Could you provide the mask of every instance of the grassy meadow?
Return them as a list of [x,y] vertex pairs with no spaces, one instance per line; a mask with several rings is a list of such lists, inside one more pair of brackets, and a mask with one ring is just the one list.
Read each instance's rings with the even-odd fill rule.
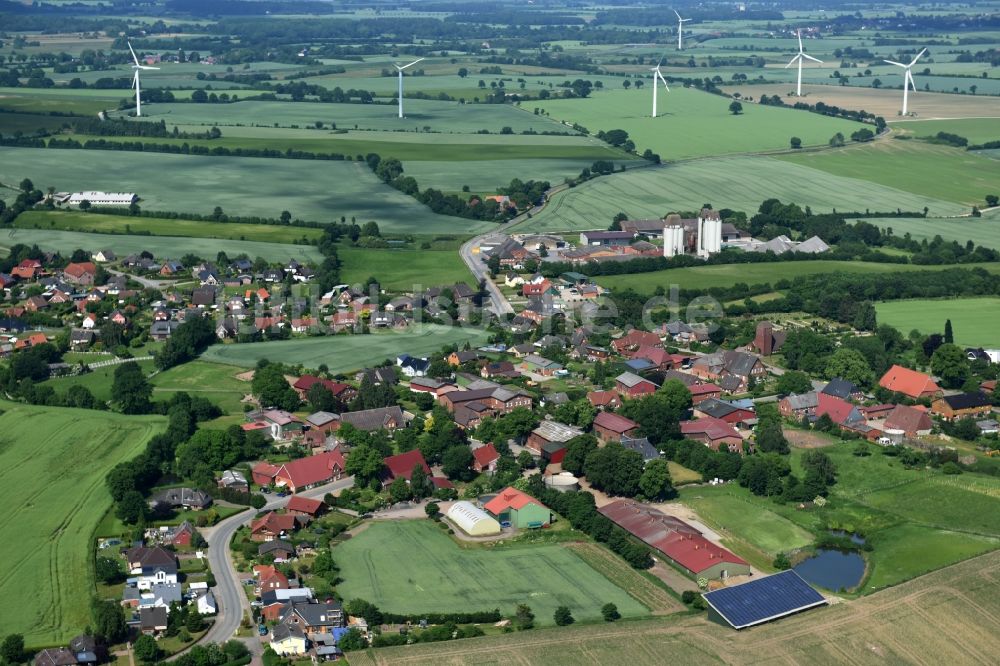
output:
[[[1000,140],[1000,111],[996,111],[996,117],[990,118],[981,117],[977,118],[959,118],[936,120],[909,120],[892,123],[893,129],[903,130],[919,137],[934,136],[939,132],[953,133],[967,138],[972,145]],[[997,104],[995,99],[992,104]]]
[[363,597],[385,610],[398,613],[475,611],[499,608],[504,615],[512,615],[518,603],[527,603],[535,614],[537,625],[552,625],[552,614],[558,606],[567,605],[578,622],[601,620],[600,609],[604,603],[615,603],[623,617],[641,617],[649,614],[647,609],[584,562],[570,549],[557,545],[461,549],[431,521],[377,521],[355,537],[338,545],[332,552],[340,567],[343,580],[337,588],[345,598]]
[[[874,182],[853,176],[847,166],[853,157],[863,164],[865,156],[856,149],[829,154],[833,157],[845,155],[845,174],[836,174],[804,164],[794,164],[782,158],[750,156],[715,158],[625,172],[597,178],[554,195],[545,209],[519,228],[537,231],[555,231],[605,228],[617,212],[624,212],[631,218],[654,218],[679,210],[698,210],[706,201],[718,208],[729,208],[754,213],[765,199],[774,198],[810,207],[817,212],[866,210],[881,211],[930,209],[932,215],[957,215],[968,211],[955,201]],[[966,196],[982,198],[983,194],[966,187]],[[816,154],[818,160],[825,154]]]
[[341,245],[338,249],[338,256],[342,262],[341,281],[348,284],[364,283],[369,277],[378,277],[382,288],[397,291],[419,291],[418,287],[440,286],[464,282],[475,288],[471,274],[456,250],[380,249],[365,249]]
[[890,324],[901,331],[906,332],[916,329],[925,334],[943,332],[945,321],[951,319],[956,344],[970,346],[993,348],[1000,347],[1000,298],[961,298],[940,300],[925,299],[884,302],[876,305],[878,322]]
[[918,241],[925,239],[929,241],[938,236],[947,241],[955,241],[963,245],[969,240],[973,240],[976,244],[1000,250],[1000,215],[987,212],[982,217],[940,218],[864,218],[864,220],[881,228],[892,229],[893,235],[901,237],[907,234]]
[[449,344],[463,345],[467,340],[473,346],[484,344],[489,336],[484,330],[476,328],[451,327],[429,324],[412,324],[404,330],[385,331],[364,335],[341,335],[247,344],[212,345],[202,356],[203,360],[243,367],[253,367],[259,359],[265,358],[271,361],[292,364],[301,364],[308,368],[315,368],[326,363],[331,373],[345,373],[378,364],[387,359],[395,360],[398,355],[405,353],[416,356],[432,353]]
[[526,102],[525,106],[543,108],[553,119],[582,125],[595,134],[600,130],[625,129],[640,152],[649,147],[666,161],[696,157],[737,154],[788,149],[791,136],[801,137],[804,146],[825,145],[837,131],[847,136],[863,126],[857,123],[794,110],[744,103],[742,115],[732,115],[728,109],[730,102],[727,98],[676,85],[669,92],[659,91],[659,118],[651,118],[652,83],[648,80],[642,89],[597,91],[589,98],[564,99]]
[[0,452],[0,498],[8,510],[0,521],[0,529],[7,537],[0,546],[0,556],[5,566],[0,578],[0,595],[8,601],[0,605],[0,620],[6,633],[22,633],[28,646],[61,645],[91,623],[89,603],[93,590],[91,540],[96,526],[112,503],[104,484],[104,476],[111,467],[138,454],[147,440],[165,426],[165,418],[157,416],[128,417],[105,412],[2,403]]
[[208,215],[218,205],[228,214],[277,218],[283,210],[289,210],[295,218],[328,222],[345,216],[361,223],[374,219],[384,230],[417,233],[469,232],[484,225],[473,221],[436,215],[414,199],[382,183],[363,163],[262,158],[215,157],[133,152],[16,148],[2,147],[0,151],[0,182],[18,182],[27,175],[42,189],[52,186],[61,191],[97,190],[137,192],[143,209],[194,212]]

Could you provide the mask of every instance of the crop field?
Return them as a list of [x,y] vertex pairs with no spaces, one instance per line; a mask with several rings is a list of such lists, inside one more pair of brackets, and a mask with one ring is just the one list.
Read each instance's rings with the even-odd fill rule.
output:
[[[0,134],[8,136],[21,132],[29,134],[42,130],[46,131],[57,130],[66,122],[65,118],[35,113],[22,113],[0,112]],[[0,108],[3,108],[2,104],[3,100],[0,97]]]
[[[850,262],[819,260],[750,264],[739,264],[702,266],[617,276],[596,276],[595,281],[600,285],[614,289],[632,288],[640,293],[652,293],[657,286],[667,287],[676,283],[680,288],[705,289],[716,287],[728,287],[741,282],[749,284],[772,284],[783,279],[793,279],[800,276],[824,273],[867,273],[924,270],[942,270],[945,266],[927,266],[911,264],[888,264],[865,262]],[[1000,264],[967,264],[962,267],[981,267],[992,272],[1000,272]]]
[[677,85],[668,94],[661,89],[659,95],[659,118],[651,118],[652,91],[650,83],[639,90],[610,90],[592,93],[592,98],[542,101],[529,103],[544,109],[555,119],[582,125],[595,134],[600,130],[625,129],[641,153],[649,147],[666,161],[697,157],[788,149],[790,136],[800,137],[804,146],[825,145],[834,134],[841,132],[847,137],[862,126],[857,123],[800,111],[744,103],[742,115],[734,116],[728,111],[729,99]]
[[174,219],[118,216],[74,210],[57,211],[27,211],[16,217],[15,226],[21,229],[44,229],[81,232],[125,235],[131,233],[167,236],[235,240],[269,243],[290,244],[296,241],[309,241],[320,237],[323,230],[315,228],[227,222],[221,223]]
[[628,566],[623,566],[621,558],[604,547],[591,542],[576,542],[569,545],[573,552],[594,569],[649,609],[656,615],[662,615],[684,610],[684,606],[663,588],[654,583],[640,572]]
[[610,663],[650,666],[666,663],[703,664],[752,664],[784,662],[804,665],[902,663],[931,666],[944,663],[992,663],[1000,647],[1000,598],[995,591],[1000,582],[1000,553],[992,553],[933,573],[870,596],[817,609],[738,633],[709,621],[705,615],[549,629],[441,643],[430,643],[349,653],[348,658],[353,666],[435,666],[439,664],[539,664],[566,663],[595,665]]
[[[898,116],[901,106],[902,91],[893,89],[849,86],[806,84],[804,69],[803,100],[811,105],[820,102],[843,108],[863,110],[882,116],[895,127],[904,127],[909,121],[893,122]],[[940,93],[926,93],[922,91],[910,97],[909,109],[917,114],[917,119],[948,118],[971,118],[1000,115],[997,109],[998,99],[989,97]],[[726,85],[722,88],[728,93],[739,92],[742,96],[758,99],[763,95],[779,95],[789,105],[795,104],[796,98],[786,96],[795,89],[794,80],[790,79],[789,83],[744,85],[738,86]],[[766,76],[771,77],[773,72],[768,71]]]
[[156,122],[163,118],[167,123],[217,125],[225,130],[226,125],[301,126],[313,125],[316,120],[336,124],[337,128],[416,132],[431,130],[440,132],[473,134],[481,130],[497,133],[506,125],[516,133],[528,130],[574,132],[550,119],[504,104],[469,104],[404,98],[404,119],[398,119],[396,104],[368,104],[246,101],[223,105],[176,103],[150,104],[144,107],[143,119]]
[[925,299],[886,302],[876,304],[878,322],[890,324],[904,333],[916,329],[926,334],[943,332],[945,321],[951,318],[956,344],[969,346],[1000,347],[1000,298],[960,298],[939,300]]
[[0,530],[7,536],[0,545],[0,558],[5,563],[0,579],[0,595],[9,601],[0,605],[0,620],[8,633],[23,633],[29,646],[62,644],[90,624],[89,601],[93,591],[91,549],[92,533],[112,502],[103,482],[106,472],[119,462],[132,458],[151,436],[163,429],[166,420],[158,416],[127,417],[107,412],[31,406],[3,402],[0,423],[0,499],[9,510],[0,521]]
[[[832,175],[852,178],[882,185],[918,195],[966,205],[982,205],[983,197],[997,189],[997,183],[1000,178],[1000,164],[965,150],[913,141],[886,140],[848,149],[808,153],[781,155],[778,160],[826,172]],[[872,202],[857,210],[872,209],[887,210]],[[915,210],[904,206],[902,210]]]
[[1000,249],[1000,215],[985,213],[982,217],[942,218],[864,218],[864,220],[881,228],[891,228],[894,235],[901,237],[908,233],[916,240],[931,240],[936,236],[940,236],[947,241],[956,241],[963,245],[969,240],[988,248]]
[[337,255],[342,260],[341,281],[348,284],[364,283],[369,277],[377,277],[382,288],[397,291],[420,291],[418,287],[440,286],[463,282],[475,287],[471,274],[456,250],[368,249],[340,246]]
[[[967,138],[971,144],[982,144],[987,142],[1000,140],[1000,111],[995,111],[997,117],[964,118],[960,117],[944,120],[908,120],[891,123],[892,129],[905,131],[919,137],[933,136],[940,132],[952,133]],[[993,101],[996,105],[1000,106],[1000,101]]]
[[218,205],[228,214],[277,218],[284,209],[297,218],[320,221],[356,217],[359,223],[375,219],[384,230],[414,233],[472,232],[476,222],[436,215],[414,199],[380,182],[363,163],[262,158],[217,157],[91,150],[65,150],[0,147],[0,182],[13,183],[29,176],[41,189],[52,185],[60,191],[100,190],[137,192],[145,210],[171,210],[209,214]]
[[476,611],[498,608],[506,615],[512,615],[518,603],[527,603],[535,614],[537,625],[551,625],[553,612],[560,605],[568,606],[578,621],[600,620],[600,607],[607,602],[615,603],[623,617],[641,617],[649,614],[649,610],[588,565],[570,549],[559,545],[550,545],[481,549],[461,549],[431,521],[407,521],[378,521],[353,538],[337,546],[331,554],[340,566],[343,580],[337,587],[344,598],[365,598],[386,611],[400,613]]
[[[473,192],[497,192],[499,188],[508,185],[513,178],[549,181],[553,186],[563,182],[564,178],[578,176],[583,169],[591,166],[593,160],[581,159],[559,159],[505,160],[496,159],[479,161],[459,161],[446,163],[438,161],[404,161],[405,173],[416,178],[421,187],[432,187],[448,191],[456,191],[467,184]],[[614,160],[616,167],[623,163],[628,168],[648,165],[648,162],[632,159]],[[614,159],[608,157],[600,159]]]
[[[919,210],[926,206],[934,216],[963,214],[969,210],[949,200],[880,184],[851,175],[847,164],[865,164],[859,147],[843,151],[844,173],[834,173],[772,157],[732,157],[708,159],[603,176],[556,194],[542,212],[518,228],[536,231],[561,231],[606,228],[615,214],[623,211],[631,218],[655,218],[677,210],[698,210],[706,201],[718,208],[729,208],[753,214],[766,198],[777,198],[785,202],[794,202],[820,212],[870,209],[874,211]],[[979,200],[986,193],[978,188],[957,185],[946,188],[949,195],[959,187],[965,196]]]
[[266,358],[272,361],[314,368],[326,363],[331,373],[344,373],[377,364],[387,359],[394,359],[404,352],[416,356],[434,352],[449,344],[464,344],[467,340],[473,347],[485,343],[488,337],[486,331],[477,328],[451,327],[428,324],[413,324],[406,329],[362,335],[344,335],[244,344],[213,345],[202,355],[203,360],[243,367],[253,367],[259,359]]
[[[300,245],[187,237],[152,236],[62,231],[53,231],[42,229],[14,229],[0,235],[0,248],[8,248],[17,243],[30,245],[38,244],[40,248],[67,254],[76,249],[82,249],[94,252],[103,249],[110,249],[120,256],[146,251],[151,252],[157,259],[178,258],[188,253],[207,259],[214,260],[218,252],[225,251],[231,258],[243,253],[252,258],[261,257],[273,262],[283,262],[293,258],[315,262],[322,260],[322,255],[312,245]],[[201,223],[207,225],[214,223]]]

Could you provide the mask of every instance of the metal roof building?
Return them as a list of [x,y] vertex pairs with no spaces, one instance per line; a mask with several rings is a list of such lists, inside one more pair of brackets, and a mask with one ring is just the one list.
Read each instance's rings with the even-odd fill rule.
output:
[[491,536],[500,534],[501,530],[499,522],[485,512],[467,501],[457,501],[446,511],[446,517],[468,535],[473,536]]
[[704,598],[714,612],[733,628],[741,629],[770,621],[827,603],[824,597],[811,587],[794,570],[787,570],[779,573],[754,580],[743,584],[721,589],[703,594]]

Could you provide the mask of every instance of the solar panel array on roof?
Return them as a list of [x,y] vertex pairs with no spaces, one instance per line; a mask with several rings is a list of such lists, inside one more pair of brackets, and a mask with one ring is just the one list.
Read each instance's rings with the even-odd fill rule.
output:
[[704,597],[711,607],[717,612],[735,629],[740,629],[776,619],[826,603],[825,598],[811,587],[792,569],[742,584],[706,593]]

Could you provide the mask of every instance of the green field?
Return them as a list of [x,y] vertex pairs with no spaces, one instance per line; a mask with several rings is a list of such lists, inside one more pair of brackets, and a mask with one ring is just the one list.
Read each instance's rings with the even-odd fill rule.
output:
[[148,439],[162,428],[166,421],[160,416],[129,417],[103,412],[3,403],[0,418],[0,499],[8,509],[0,522],[0,530],[6,537],[0,545],[0,559],[5,563],[0,579],[0,596],[7,601],[0,605],[0,621],[6,633],[23,633],[28,646],[61,645],[91,624],[89,603],[93,590],[91,539],[95,528],[112,503],[103,482],[105,474],[112,466],[137,454]]
[[196,360],[169,369],[153,376],[150,381],[154,388],[154,401],[168,401],[177,392],[186,392],[192,396],[203,397],[213,402],[227,414],[242,414],[241,399],[250,392],[250,384],[235,377],[239,370],[230,365],[211,363],[200,360]]
[[[404,162],[405,173],[414,177],[421,186],[457,192],[465,184],[474,192],[492,193],[509,184],[512,179],[549,181],[553,186],[563,182],[565,178],[576,178],[584,168],[591,168],[593,159],[497,159],[449,162],[416,160]],[[623,165],[629,168],[646,165],[650,163],[629,157],[622,160],[623,154],[609,155],[595,159],[612,160],[617,168]],[[479,156],[489,155],[489,149],[484,147]]]
[[332,552],[344,582],[337,586],[344,599],[361,597],[387,611],[401,613],[478,611],[499,608],[504,615],[511,615],[518,603],[528,603],[536,617],[536,625],[551,625],[553,612],[560,605],[568,606],[577,621],[601,620],[600,607],[606,603],[613,602],[624,617],[647,616],[648,610],[581,560],[572,550],[556,545],[462,550],[432,522],[425,520],[375,522],[357,536],[337,546]]
[[[46,381],[46,385],[51,386],[58,394],[63,394],[71,387],[75,385],[86,387],[98,400],[106,402],[111,400],[111,389],[117,365],[112,365],[99,368],[77,376],[51,378]],[[140,368],[147,374],[154,370],[153,361],[138,361]],[[91,357],[90,362],[109,360],[106,356],[102,355],[98,357]],[[89,359],[83,359],[86,364]]]
[[951,318],[956,344],[992,348],[1000,347],[1000,298],[961,298],[938,300],[908,300],[880,303],[876,305],[878,322],[890,324],[904,333],[916,329],[926,334],[943,332],[945,321]]
[[[965,150],[943,146],[932,145],[917,141],[884,140],[875,143],[842,150],[783,155],[780,160],[839,176],[866,181],[924,196],[961,204],[982,206],[984,196],[996,190],[1000,172],[1000,164]],[[889,210],[874,200],[854,210]],[[807,182],[821,182],[813,179],[811,170],[802,175]],[[903,210],[920,210],[915,199]],[[845,211],[850,205],[845,200],[838,208]],[[938,210],[930,206],[932,215]],[[842,192],[835,192],[842,197],[847,196]]]
[[456,250],[380,249],[363,249],[343,245],[338,248],[338,257],[342,260],[341,281],[348,284],[364,283],[368,278],[373,276],[379,279],[382,288],[397,291],[419,291],[419,287],[442,286],[463,282],[474,288],[476,287],[471,274]]
[[719,493],[701,493],[702,487],[685,493],[683,502],[713,525],[721,527],[723,538],[745,539],[754,548],[772,557],[780,552],[809,545],[814,540],[810,532],[783,517],[771,512],[757,511],[752,503],[735,495]]
[[148,234],[156,236],[168,236],[251,241],[272,244],[290,244],[296,241],[306,241],[318,238],[323,234],[321,229],[313,228],[258,224],[232,223],[216,223],[176,219],[133,217],[80,212],[76,210],[52,211],[32,211],[23,212],[15,221],[15,226],[24,229],[45,229],[112,234]]
[[[887,264],[866,262],[817,260],[752,264],[729,264],[672,269],[639,274],[595,277],[595,281],[604,287],[621,289],[632,288],[641,293],[651,293],[658,286],[667,287],[673,283],[688,289],[706,289],[714,287],[728,287],[740,282],[751,284],[772,284],[780,280],[821,273],[866,273],[926,270],[941,270],[946,267],[908,264]],[[992,272],[1000,272],[1000,264],[967,264],[962,267],[981,267]]]
[[997,539],[966,533],[931,529],[906,524],[877,533],[872,540],[873,546],[879,554],[879,563],[865,584],[870,590],[878,589],[997,548],[1000,544]]
[[[40,130],[59,130],[68,119],[36,113],[20,113],[0,112],[0,134],[9,136],[19,132],[30,134]],[[0,97],[0,109],[4,100]]]
[[1000,140],[1000,117],[994,118],[971,118],[947,120],[927,120],[901,121],[892,123],[892,128],[908,131],[919,137],[933,136],[942,131],[959,135],[968,139],[971,144],[980,144],[992,141]]
[[[883,211],[930,209],[931,215],[954,215],[968,212],[965,206],[853,177],[848,173],[837,175],[771,157],[748,156],[707,159],[604,176],[556,194],[541,212],[518,229],[539,231],[555,231],[606,228],[616,213],[623,212],[633,219],[661,217],[670,212],[696,210],[708,201],[717,209],[728,208],[754,214],[765,199],[774,198],[810,207],[817,212],[866,210]],[[853,154],[861,160],[865,156],[853,149],[836,153],[843,156]]]
[[956,241],[964,246],[967,240],[973,240],[976,244],[995,249],[1000,249],[1000,215],[988,212],[977,218],[972,217],[952,218],[867,218],[863,220],[882,228],[891,228],[895,236],[901,237],[908,233],[916,240],[932,240],[936,236],[940,236],[947,241]]
[[259,359],[265,358],[271,361],[292,364],[301,364],[309,368],[314,368],[326,363],[331,373],[342,373],[378,364],[387,359],[394,359],[403,352],[415,356],[429,354],[451,344],[463,345],[467,340],[473,346],[484,344],[489,336],[483,329],[442,326],[429,324],[414,325],[400,331],[383,331],[368,335],[343,335],[246,344],[212,345],[202,356],[203,360],[243,367],[253,367]]
[[143,209],[191,212],[209,214],[218,205],[228,214],[277,218],[284,209],[297,218],[320,221],[332,221],[341,217],[356,218],[359,223],[375,219],[384,231],[403,231],[411,233],[470,232],[487,226],[473,221],[436,215],[412,198],[384,184],[363,163],[265,158],[216,157],[115,151],[14,148],[2,147],[0,151],[0,182],[15,183],[28,176],[42,189],[52,186],[61,191],[97,190],[137,192]]
[[801,111],[744,103],[742,115],[734,116],[728,111],[730,99],[678,85],[672,86],[670,92],[659,91],[659,118],[651,118],[652,84],[649,79],[642,90],[614,89],[594,92],[590,98],[560,99],[525,103],[526,106],[544,108],[552,118],[584,126],[593,133],[615,129],[625,129],[641,153],[647,147],[666,160],[718,155],[727,155],[788,149],[791,136],[800,137],[804,146],[825,145],[837,131],[847,136],[863,126],[858,123]]
[[[244,253],[253,258],[260,257],[273,262],[284,262],[292,258],[315,262],[322,261],[322,256],[314,246],[246,241],[182,237],[103,234],[67,231],[49,231],[42,229],[14,229],[0,235],[0,248],[7,248],[18,243],[30,245],[37,244],[43,249],[67,254],[76,249],[95,251],[102,249],[110,249],[121,256],[148,250],[158,259],[177,258],[189,253],[207,259],[214,260],[218,252],[224,251],[231,257]],[[211,227],[214,223],[200,223]]]

